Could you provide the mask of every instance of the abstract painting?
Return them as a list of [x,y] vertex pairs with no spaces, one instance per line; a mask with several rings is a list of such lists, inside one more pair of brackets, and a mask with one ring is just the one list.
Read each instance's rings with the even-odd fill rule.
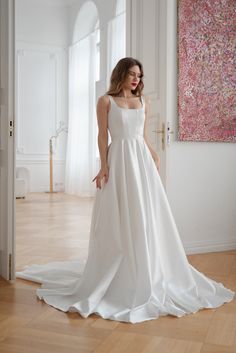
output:
[[180,141],[236,142],[236,76],[235,67],[236,55],[235,51],[236,45],[236,0],[178,0],[178,24],[177,45],[178,51],[177,55],[178,61],[178,118],[179,128],[178,137]]

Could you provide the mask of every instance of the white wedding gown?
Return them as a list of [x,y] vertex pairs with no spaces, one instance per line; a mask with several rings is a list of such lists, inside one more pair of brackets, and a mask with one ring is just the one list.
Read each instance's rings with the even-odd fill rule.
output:
[[48,304],[65,312],[78,312],[84,319],[94,312],[105,319],[135,323],[153,319],[168,314],[179,317],[187,314],[194,313],[203,308],[215,308],[220,306],[225,302],[230,302],[234,297],[234,292],[196,270],[188,261],[158,172],[149,150],[143,138],[143,132],[145,116],[144,111],[144,101],[142,97],[142,109],[127,109],[119,107],[110,95],[111,105],[108,120],[108,126],[111,137],[107,158],[109,169],[109,178],[107,184],[103,184],[102,189],[97,189],[92,214],[88,257],[86,261],[53,262],[42,265],[33,265],[26,267],[23,271],[15,273],[17,277],[41,283],[41,288],[37,289],[37,296]]

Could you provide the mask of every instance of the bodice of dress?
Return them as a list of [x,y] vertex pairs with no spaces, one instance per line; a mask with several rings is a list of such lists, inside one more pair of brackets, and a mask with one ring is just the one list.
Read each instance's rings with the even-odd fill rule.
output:
[[137,109],[123,108],[117,105],[115,101],[112,96],[108,95],[110,100],[111,105],[110,106],[110,110],[108,114],[108,128],[112,141],[116,139],[120,139],[133,138],[143,137],[143,133],[145,117],[145,102],[143,97],[141,95],[142,107]]

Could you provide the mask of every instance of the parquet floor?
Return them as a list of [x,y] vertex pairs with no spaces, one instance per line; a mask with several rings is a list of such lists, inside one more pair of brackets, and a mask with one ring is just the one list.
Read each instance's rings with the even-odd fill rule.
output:
[[[179,318],[168,316],[138,324],[131,324],[102,319],[94,314],[85,320],[76,313],[64,313],[47,305],[36,297],[35,290],[41,285],[31,282],[18,279],[12,285],[0,279],[0,353],[7,353],[176,353],[236,353],[236,300],[225,304],[216,309],[204,309],[192,314]],[[64,260],[80,258],[86,258],[87,252],[90,219],[92,208],[92,199],[84,199],[62,194],[32,194],[27,195],[26,200],[17,200],[17,230],[16,243],[17,255],[16,260],[17,270],[22,269],[26,264],[39,263],[44,263],[55,260]],[[189,262],[199,270],[214,279],[221,282],[233,290],[236,290],[236,251],[231,251],[187,256]]]

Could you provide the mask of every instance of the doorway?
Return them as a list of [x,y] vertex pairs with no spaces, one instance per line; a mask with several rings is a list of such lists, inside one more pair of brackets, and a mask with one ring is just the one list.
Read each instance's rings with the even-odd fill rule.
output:
[[[71,133],[74,129],[68,125],[74,109],[72,100],[78,98],[78,91],[73,92],[74,86],[71,77],[79,75],[81,85],[76,87],[77,91],[82,85],[81,78],[83,73],[83,80],[92,85],[92,79],[88,72],[75,72],[74,66],[71,72],[72,61],[88,62],[89,53],[83,52],[84,58],[79,55],[71,59],[71,45],[76,45],[74,31],[87,35],[86,30],[93,31],[93,22],[99,25],[92,13],[91,28],[86,27],[84,21],[78,26],[77,19],[73,17],[71,13],[77,13],[81,21],[81,14],[84,10],[80,2],[69,0],[59,1],[15,0],[15,52],[16,58],[15,67],[16,77],[15,82],[16,110],[15,114],[16,120],[16,215],[16,271],[20,270],[25,266],[34,263],[42,264],[50,261],[65,260],[79,254],[82,258],[86,256],[88,237],[88,225],[83,219],[90,219],[93,198],[84,196],[79,189],[81,197],[76,196],[73,191],[66,187],[66,168],[71,169],[71,165],[66,166],[68,143],[68,138],[75,142]],[[89,161],[91,151],[87,150],[80,154]],[[94,124],[84,127],[84,136],[89,128],[94,132]],[[91,111],[82,111],[86,116],[91,117]],[[88,25],[91,10],[85,17]],[[72,185],[71,178],[67,177],[67,184]],[[88,141],[84,141],[83,147],[89,146]],[[68,22],[73,24],[70,30]],[[94,134],[88,137],[94,140]],[[86,164],[82,170],[88,169]],[[87,105],[95,104],[88,101]]]
[[[103,90],[106,79],[106,70],[101,70],[104,78],[100,77],[100,40],[98,11],[95,5],[96,1],[46,1],[16,0],[16,6],[16,105],[16,193],[18,198],[16,202],[16,264],[18,272],[26,265],[43,263],[77,257],[85,258],[87,253],[89,224],[91,217],[94,184],[85,184],[93,177],[99,166],[99,154],[96,142],[97,128],[94,111],[86,110],[88,106],[95,107],[95,101]],[[92,85],[91,72],[92,62],[85,57],[85,48],[91,48],[91,43],[95,43],[92,50],[95,56],[94,91],[89,90]],[[53,192],[48,193],[51,181],[49,160],[51,147],[53,151]],[[83,107],[83,116],[92,116],[87,126],[76,118]],[[78,149],[81,153],[80,164],[75,165]],[[112,21],[116,12],[114,6],[110,14],[110,21]],[[123,52],[117,50],[116,55],[124,56]],[[44,19],[44,28],[40,27],[42,22],[39,18]],[[85,72],[90,72],[90,78],[84,76]],[[79,138],[75,136],[76,130],[80,132]],[[119,15],[123,13],[119,4]],[[109,33],[112,40],[113,33],[111,29]],[[78,143],[86,138],[85,144]],[[72,25],[68,27],[68,18]],[[73,79],[79,75],[80,80]],[[91,101],[86,102],[87,96]],[[115,6],[119,2],[113,1]],[[78,96],[73,95],[76,91]],[[89,129],[90,134],[86,135]]]

